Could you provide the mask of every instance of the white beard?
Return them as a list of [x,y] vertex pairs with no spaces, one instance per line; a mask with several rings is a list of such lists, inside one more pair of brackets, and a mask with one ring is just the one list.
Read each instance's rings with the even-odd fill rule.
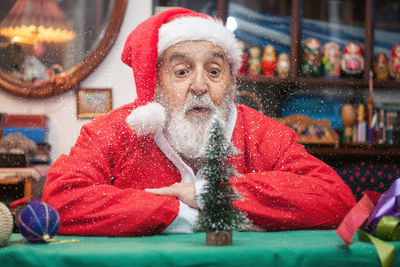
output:
[[[234,97],[232,93],[227,93],[224,98],[221,106],[215,106],[208,94],[198,96],[190,94],[183,108],[179,110],[171,110],[163,98],[160,93],[156,93],[156,101],[163,105],[165,107],[167,115],[167,121],[164,133],[169,143],[183,158],[189,159],[196,159],[209,138],[208,133],[208,128],[211,122],[211,119],[215,116],[223,122],[224,122],[225,129],[227,127],[230,115],[232,111]],[[211,111],[206,116],[196,117],[187,113],[188,110],[197,105],[205,106]],[[233,91],[233,89],[229,87],[228,92]]]

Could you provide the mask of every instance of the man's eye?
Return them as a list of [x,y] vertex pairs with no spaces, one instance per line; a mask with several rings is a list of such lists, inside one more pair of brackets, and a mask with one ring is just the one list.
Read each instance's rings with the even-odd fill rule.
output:
[[221,72],[217,69],[213,69],[209,70],[209,73],[213,76],[219,76],[217,75]]
[[183,69],[176,71],[176,75],[179,76],[184,76],[189,72],[187,70]]

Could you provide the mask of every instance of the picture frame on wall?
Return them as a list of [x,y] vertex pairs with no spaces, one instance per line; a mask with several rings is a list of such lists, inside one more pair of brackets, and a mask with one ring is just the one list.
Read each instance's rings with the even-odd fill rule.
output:
[[77,117],[81,119],[91,119],[97,116],[108,113],[112,110],[112,88],[78,88],[76,91],[77,113]]

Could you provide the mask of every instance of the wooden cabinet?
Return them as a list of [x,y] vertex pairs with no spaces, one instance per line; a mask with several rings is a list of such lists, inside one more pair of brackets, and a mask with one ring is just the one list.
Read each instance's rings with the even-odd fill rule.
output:
[[[315,1],[292,0],[290,1],[269,1],[277,4],[261,4],[263,1],[218,0],[216,6],[217,10],[216,14],[222,16],[222,20],[226,20],[230,15],[235,16],[238,11],[230,7],[231,4],[242,4],[243,9],[254,6],[260,10],[254,10],[254,14],[271,11],[281,12],[275,17],[285,15],[287,11],[281,9],[290,9],[290,75],[288,79],[270,78],[262,77],[239,77],[240,81],[253,82],[279,85],[283,83],[295,86],[335,86],[357,88],[368,88],[369,72],[373,69],[374,55],[381,50],[374,51],[374,43],[383,42],[391,43],[389,40],[377,40],[381,35],[374,39],[374,31],[376,23],[373,19],[375,8],[380,4],[372,0],[346,1]],[[334,80],[321,77],[302,77],[300,71],[302,59],[301,45],[305,37],[309,33],[303,33],[303,26],[305,19],[314,19],[318,24],[323,22],[329,26],[329,35],[335,35],[336,40],[340,41],[342,32],[336,33],[331,28],[344,26],[348,26],[351,32],[355,27],[357,31],[364,29],[363,36],[358,36],[363,44],[363,52],[365,60],[364,72],[362,77],[358,79],[346,78],[342,77]],[[393,23],[379,23],[378,27],[389,27],[394,37],[400,41],[400,19],[397,14],[397,17],[392,18]],[[328,11],[332,13],[330,9],[333,2],[339,3],[344,10],[337,10],[342,13],[341,17],[331,23],[324,17]],[[374,81],[374,87],[381,88],[400,88],[400,81],[389,80],[387,81]],[[396,12],[400,10],[400,1],[393,0],[385,2],[392,2],[395,7],[398,6]],[[320,32],[319,35],[322,39],[325,32]],[[249,16],[248,21],[256,20]],[[321,13],[319,18],[315,13]],[[326,21],[319,21],[320,17]],[[351,16],[352,12],[357,15]],[[389,51],[386,56],[390,57]],[[387,36],[387,38],[392,38],[392,36]],[[336,18],[330,18],[332,21]],[[252,26],[256,25],[255,21]],[[267,24],[264,28],[268,28]],[[258,1],[260,4],[256,5]],[[306,18],[304,16],[310,16]]]
[[[249,93],[243,94],[239,97],[247,97],[256,109],[263,110],[266,115],[273,117],[281,117],[281,105],[290,96],[295,94],[300,90],[311,90],[317,94],[327,90],[333,95],[343,91],[350,92],[345,101],[355,104],[366,103],[369,85],[369,73],[373,68],[376,54],[383,51],[378,46],[386,44],[386,54],[390,58],[390,46],[400,43],[400,0],[377,1],[371,0],[282,0],[278,1],[248,0],[218,0],[214,1],[202,0],[195,3],[191,1],[179,1],[179,5],[192,9],[218,16],[228,24],[234,17],[237,28],[234,32],[238,38],[260,47],[269,43],[278,47],[283,45],[290,57],[290,72],[288,78],[268,77],[261,76],[255,77],[241,76],[237,77],[239,84],[238,89]],[[331,79],[322,77],[306,77],[301,73],[302,51],[303,40],[311,34],[325,39],[328,34],[341,43],[342,50],[344,42],[354,37],[363,44],[364,66],[363,76],[356,78],[341,77],[337,79]],[[378,158],[382,155],[389,160],[395,159],[399,161],[399,147],[389,146],[382,147],[371,145],[367,146],[331,148],[309,148],[311,153],[322,158],[332,160],[337,156],[345,158],[349,155],[356,155],[361,157]],[[388,90],[398,90],[398,101],[400,101],[400,81],[391,80],[382,81],[374,80],[373,85],[384,93]],[[176,5],[178,1],[154,1],[155,5]],[[325,29],[330,28],[327,34],[318,28],[320,24],[324,24]],[[267,40],[262,38],[261,34],[274,36]],[[312,29],[306,24],[310,21],[314,21]],[[258,41],[252,34],[260,34]],[[265,14],[272,15],[265,20]],[[385,35],[388,31],[391,35]],[[383,35],[381,29],[385,30]]]

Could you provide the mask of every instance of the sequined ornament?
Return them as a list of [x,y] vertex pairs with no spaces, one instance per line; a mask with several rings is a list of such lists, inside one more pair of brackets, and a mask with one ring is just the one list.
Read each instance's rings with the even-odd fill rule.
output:
[[21,212],[18,217],[18,227],[20,232],[29,242],[36,243],[51,242],[53,237],[57,234],[60,219],[57,211],[50,206],[45,203],[41,202],[42,203],[33,203],[25,207]]
[[0,203],[0,247],[5,245],[7,244],[12,232],[13,226],[13,218],[11,213],[7,206],[1,202]]

